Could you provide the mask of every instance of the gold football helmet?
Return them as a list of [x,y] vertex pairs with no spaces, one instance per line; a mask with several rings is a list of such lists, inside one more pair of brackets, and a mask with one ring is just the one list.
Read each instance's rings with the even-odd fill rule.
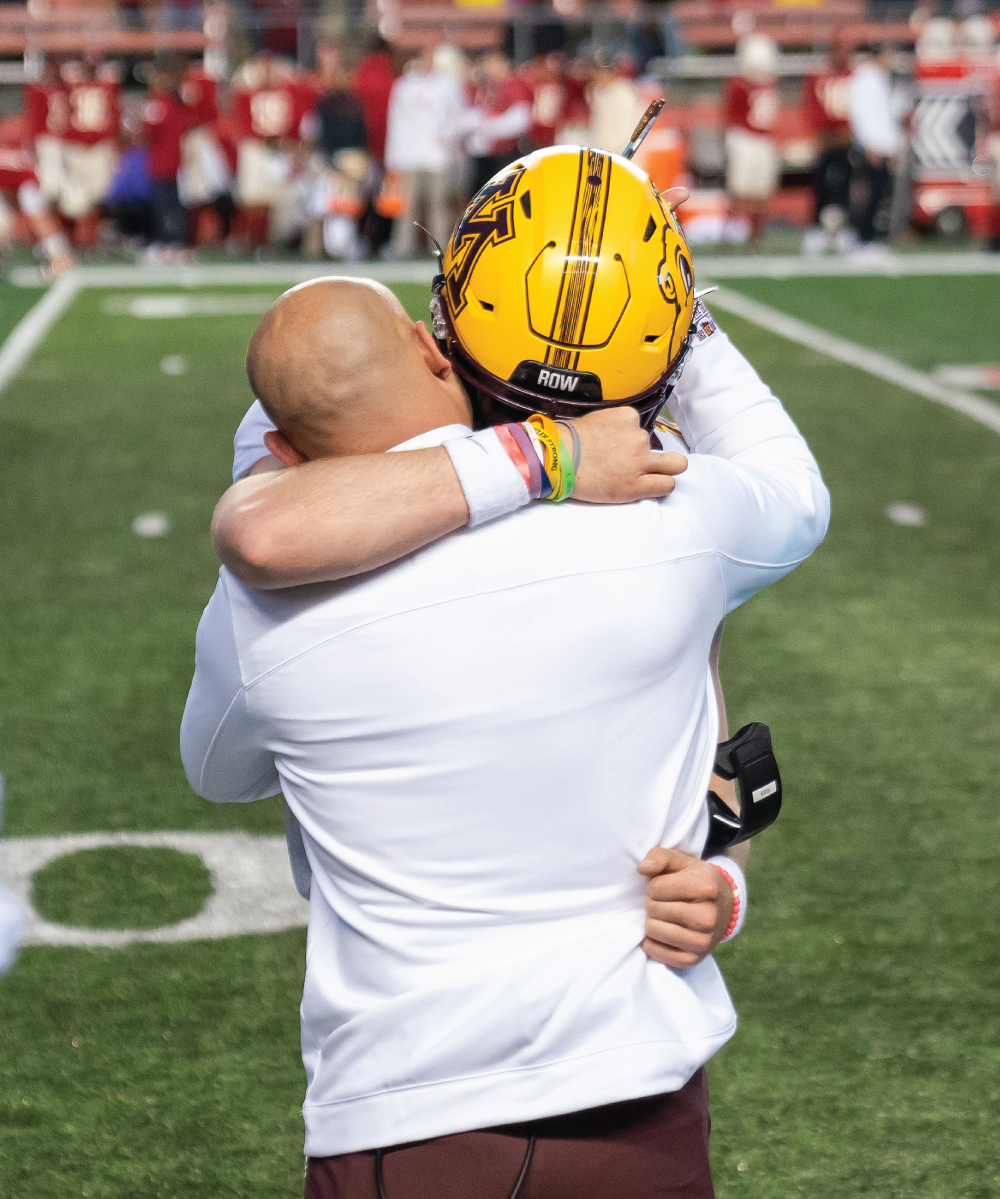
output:
[[622,156],[584,147],[558,146],[533,152],[500,172],[471,200],[448,245],[432,303],[436,335],[442,339],[458,373],[472,389],[517,410],[572,418],[604,405],[634,405],[650,431],[687,352],[694,300],[694,280],[690,254],[677,222],[646,174]]

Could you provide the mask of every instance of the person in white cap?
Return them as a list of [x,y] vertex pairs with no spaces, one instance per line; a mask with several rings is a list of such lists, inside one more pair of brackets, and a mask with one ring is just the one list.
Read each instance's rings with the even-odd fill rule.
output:
[[386,170],[396,174],[402,209],[393,226],[392,249],[395,257],[405,259],[413,257],[417,247],[416,222],[425,225],[432,238],[442,247],[447,244],[453,225],[450,198],[452,167],[456,154],[455,146],[463,128],[465,109],[460,89],[454,77],[437,71],[433,49],[425,47],[408,65],[393,86],[389,102],[385,156]]

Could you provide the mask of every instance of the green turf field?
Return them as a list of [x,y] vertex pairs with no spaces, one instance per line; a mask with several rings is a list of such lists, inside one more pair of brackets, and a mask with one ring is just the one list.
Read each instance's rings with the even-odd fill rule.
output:
[[[843,1198],[984,1199],[1000,1192],[994,1121],[1000,1095],[1000,909],[995,892],[1000,824],[993,793],[1000,755],[1000,437],[959,415],[727,316],[720,321],[785,401],[816,451],[834,496],[832,530],[815,558],[731,619],[722,660],[733,727],[754,718],[771,723],[785,779],[786,808],[777,826],[758,842],[751,874],[752,906],[746,933],[718,953],[741,1015],[741,1030],[712,1066],[714,1155],[719,1199]],[[228,480],[232,432],[250,399],[240,365],[254,316],[144,320],[104,314],[111,292],[84,290],[0,399],[0,436],[7,452],[0,617],[0,767],[6,779],[5,834],[12,837],[97,830],[230,829],[280,833],[275,803],[213,807],[190,794],[177,757],[177,727],[192,668],[194,629],[217,572],[207,531],[211,509]],[[0,1196],[13,1199],[79,1195],[105,1199],[274,1199],[301,1194],[301,1075],[297,1029],[305,934],[296,931],[212,942],[105,949],[30,947],[0,984]],[[727,280],[727,286],[919,367],[996,358],[1000,282],[971,278]],[[188,859],[160,855],[154,868],[127,856],[77,855],[39,877],[38,904],[107,924],[118,901],[131,927],[149,910],[175,920],[204,895],[204,874]],[[928,515],[925,527],[899,527],[884,514],[892,502],[917,503]],[[172,528],[158,539],[136,537],[131,521],[149,511],[166,513]],[[24,311],[25,293],[1,290],[0,322]],[[399,291],[420,316],[426,292],[415,284]],[[164,374],[163,358],[184,356],[186,374]],[[129,887],[127,869],[148,870],[146,889]]]

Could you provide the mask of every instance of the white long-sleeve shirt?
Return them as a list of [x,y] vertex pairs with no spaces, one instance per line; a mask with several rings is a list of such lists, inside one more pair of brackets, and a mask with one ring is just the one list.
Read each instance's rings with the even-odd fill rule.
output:
[[853,138],[864,150],[888,157],[895,155],[899,148],[901,135],[899,121],[893,109],[890,76],[884,68],[873,62],[862,62],[853,70],[848,89],[848,114]]
[[390,94],[387,122],[385,165],[390,171],[444,171],[457,158],[459,139],[465,128],[465,110],[459,86],[454,79],[443,75],[412,71],[397,79]]
[[[671,971],[643,954],[643,883],[635,864],[657,843],[700,853],[707,832],[706,797],[719,720],[707,662],[713,633],[724,615],[810,554],[825,534],[829,500],[812,455],[778,402],[721,332],[695,348],[677,393],[675,412],[693,453],[671,497],[624,506],[534,504],[491,524],[453,534],[393,565],[336,583],[257,594],[224,570],[198,630],[197,667],[182,726],[182,755],[193,789],[216,802],[247,802],[282,791],[299,825],[312,879],[302,1024],[307,1155],[323,1156],[553,1115],[678,1088],[733,1034],[736,1015],[714,960]],[[469,431],[454,425],[413,439],[404,449],[436,444]]]

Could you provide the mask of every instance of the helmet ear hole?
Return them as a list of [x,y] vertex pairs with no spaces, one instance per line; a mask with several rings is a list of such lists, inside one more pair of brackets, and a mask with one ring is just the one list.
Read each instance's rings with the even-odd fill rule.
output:
[[526,191],[520,198],[520,204],[524,214],[527,219],[531,219],[531,204],[530,191]]
[[649,241],[655,233],[657,226],[652,216],[650,216],[643,236],[643,242],[645,243]]

